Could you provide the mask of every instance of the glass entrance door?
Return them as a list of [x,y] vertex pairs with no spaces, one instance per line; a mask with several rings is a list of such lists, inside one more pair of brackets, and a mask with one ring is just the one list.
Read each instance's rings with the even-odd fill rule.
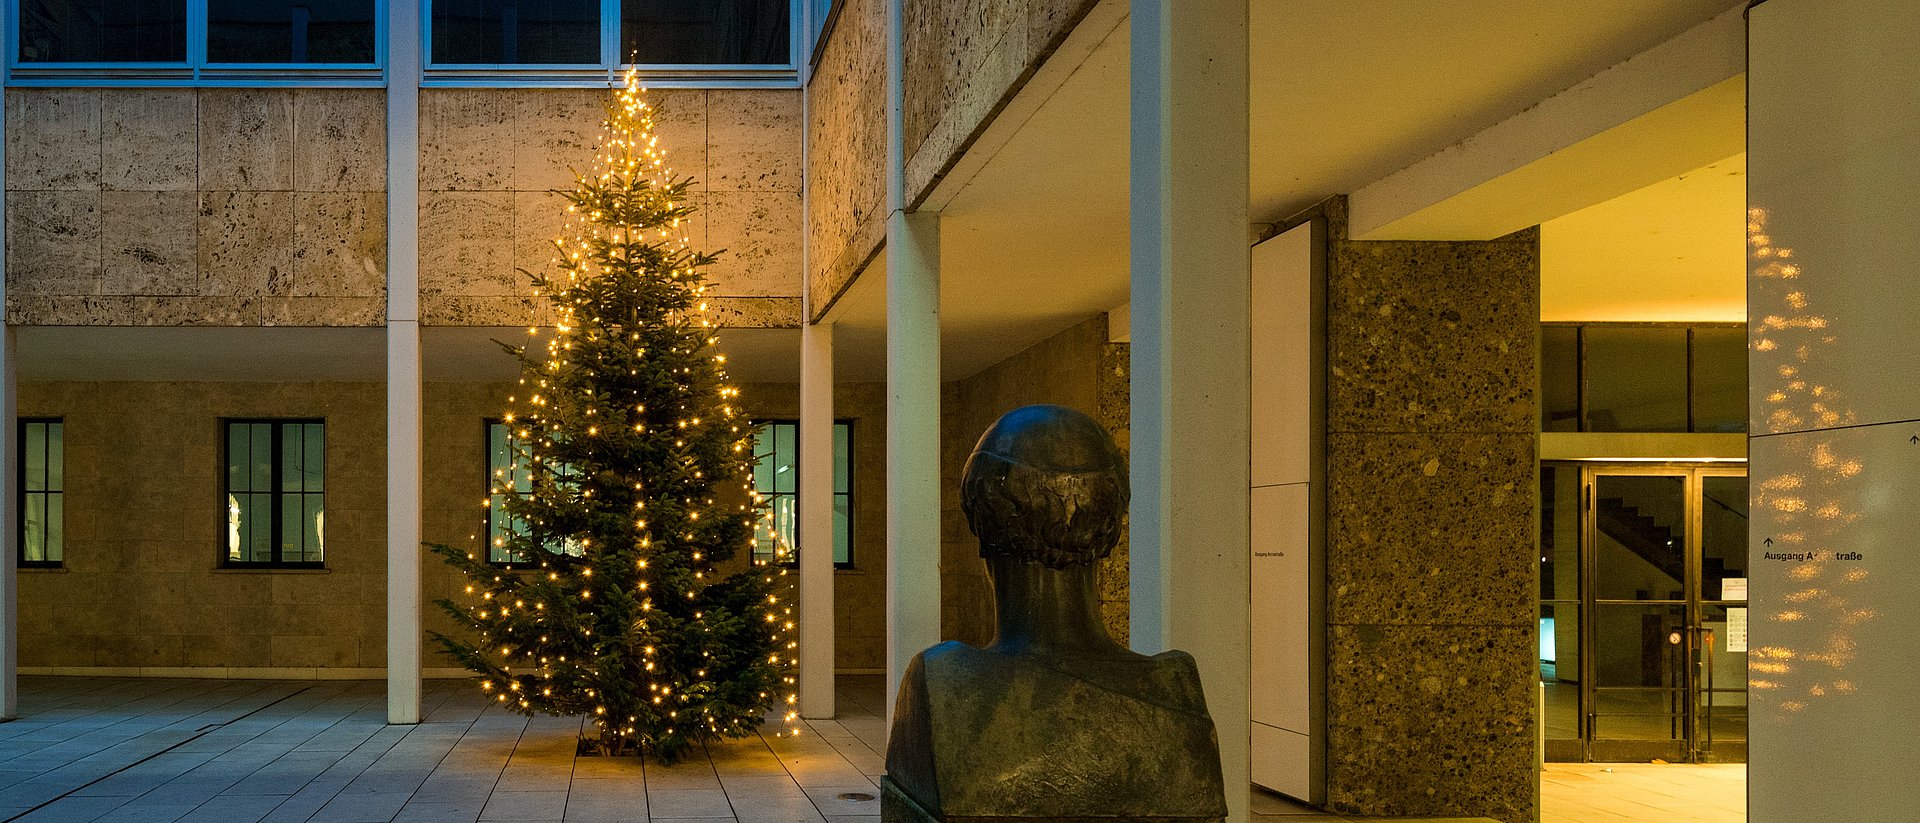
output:
[[1550,756],[1560,759],[1699,762],[1744,760],[1746,719],[1745,616],[1746,478],[1741,470],[1716,467],[1574,466],[1543,466],[1542,674],[1548,685]]

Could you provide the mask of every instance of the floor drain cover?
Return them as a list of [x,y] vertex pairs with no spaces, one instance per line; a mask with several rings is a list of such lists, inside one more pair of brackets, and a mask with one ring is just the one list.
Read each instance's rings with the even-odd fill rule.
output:
[[877,798],[872,794],[863,792],[850,792],[837,795],[837,799],[845,801],[853,801],[857,802],[872,801]]

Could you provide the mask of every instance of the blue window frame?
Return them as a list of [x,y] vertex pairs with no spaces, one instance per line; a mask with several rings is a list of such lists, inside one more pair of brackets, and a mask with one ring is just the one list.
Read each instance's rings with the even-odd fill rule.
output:
[[797,83],[803,15],[816,0],[426,0],[426,85],[601,85],[616,80],[628,65],[638,66],[650,86],[790,86]]
[[9,83],[21,85],[277,85],[281,84],[380,85],[387,0],[6,0]]
[[24,568],[58,568],[64,563],[64,425],[60,418],[21,418],[19,422],[19,496],[19,565]]
[[[756,562],[794,562],[792,551],[797,547],[798,458],[798,420],[773,420],[756,423],[753,489],[767,509],[767,519],[756,532],[754,558]],[[833,553],[836,568],[852,568],[852,422],[838,420],[833,427],[834,468],[833,523]]]

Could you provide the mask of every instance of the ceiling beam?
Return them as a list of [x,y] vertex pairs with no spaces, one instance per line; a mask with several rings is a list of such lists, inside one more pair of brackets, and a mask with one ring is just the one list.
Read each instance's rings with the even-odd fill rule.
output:
[[1505,235],[1743,152],[1745,146],[1745,25],[1743,3],[1643,53],[1614,66],[1436,154],[1366,186],[1350,195],[1350,237],[1362,240],[1483,240]]

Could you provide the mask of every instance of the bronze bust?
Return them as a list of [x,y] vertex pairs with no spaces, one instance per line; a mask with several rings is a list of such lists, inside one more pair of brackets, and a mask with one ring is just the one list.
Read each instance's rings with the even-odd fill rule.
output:
[[900,687],[882,784],[885,821],[1084,820],[1111,819],[1220,820],[1226,813],[1216,738],[1192,656],[1176,650],[1145,657],[1109,637],[1099,616],[1093,565],[1118,542],[1128,501],[1127,467],[1108,433],[1086,415],[1063,406],[1028,406],[1004,414],[982,437],[964,468],[961,503],[986,562],[996,601],[996,636],[984,649],[949,640],[915,656]]

